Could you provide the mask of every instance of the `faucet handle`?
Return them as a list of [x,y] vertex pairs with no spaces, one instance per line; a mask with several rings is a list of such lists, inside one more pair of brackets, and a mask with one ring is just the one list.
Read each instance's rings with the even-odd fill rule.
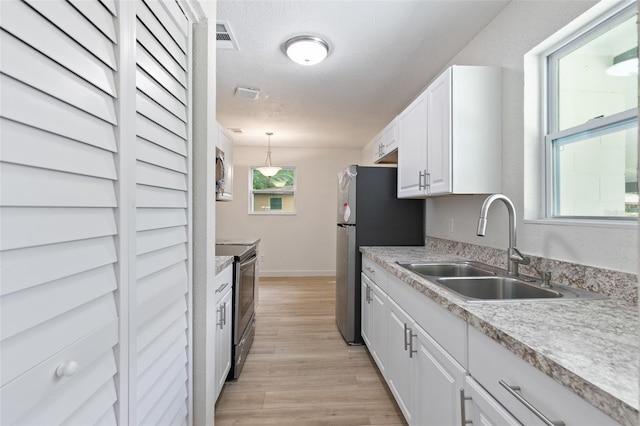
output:
[[552,287],[550,283],[551,281],[551,277],[552,275],[550,271],[545,271],[541,272],[541,281],[540,286],[544,288],[550,288]]
[[526,265],[530,264],[530,258],[523,255],[517,248],[514,247],[509,249],[509,259],[519,264]]

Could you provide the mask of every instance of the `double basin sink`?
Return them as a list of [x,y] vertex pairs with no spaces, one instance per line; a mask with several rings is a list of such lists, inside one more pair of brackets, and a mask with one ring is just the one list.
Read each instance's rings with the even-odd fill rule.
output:
[[397,262],[400,266],[425,278],[435,283],[469,302],[523,301],[540,300],[579,300],[602,299],[607,297],[602,295],[552,282],[549,287],[541,287],[542,281],[534,278],[522,276],[514,277],[506,275],[505,271],[479,262],[465,261],[451,261],[449,262],[419,262],[409,263]]

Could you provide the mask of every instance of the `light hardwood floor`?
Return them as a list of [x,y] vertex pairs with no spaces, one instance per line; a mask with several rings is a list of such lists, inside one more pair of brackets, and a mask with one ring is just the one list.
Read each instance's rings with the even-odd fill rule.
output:
[[236,382],[227,382],[216,404],[215,413],[215,426],[236,425],[406,425],[403,417],[388,389],[364,346],[348,346],[341,337],[334,320],[335,292],[335,279],[327,277],[314,278],[260,278],[259,301],[256,317],[256,337],[240,377]]

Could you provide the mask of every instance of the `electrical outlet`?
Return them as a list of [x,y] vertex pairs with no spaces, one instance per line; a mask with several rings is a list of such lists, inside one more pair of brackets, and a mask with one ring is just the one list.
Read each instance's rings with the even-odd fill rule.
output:
[[455,229],[455,219],[453,218],[449,218],[449,233],[454,233]]
[[264,255],[261,255],[260,257],[260,261],[263,262],[264,260]]

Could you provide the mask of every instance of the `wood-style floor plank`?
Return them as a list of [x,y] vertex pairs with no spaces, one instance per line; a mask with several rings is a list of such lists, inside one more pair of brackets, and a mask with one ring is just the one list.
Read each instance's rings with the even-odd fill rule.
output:
[[242,425],[260,426],[279,425],[295,425],[310,426],[407,425],[384,381],[364,346],[349,346],[343,340],[335,323],[335,280],[326,277],[310,278],[261,278],[259,300],[256,316],[256,336],[239,379],[235,382],[227,382],[216,404],[215,426]]

